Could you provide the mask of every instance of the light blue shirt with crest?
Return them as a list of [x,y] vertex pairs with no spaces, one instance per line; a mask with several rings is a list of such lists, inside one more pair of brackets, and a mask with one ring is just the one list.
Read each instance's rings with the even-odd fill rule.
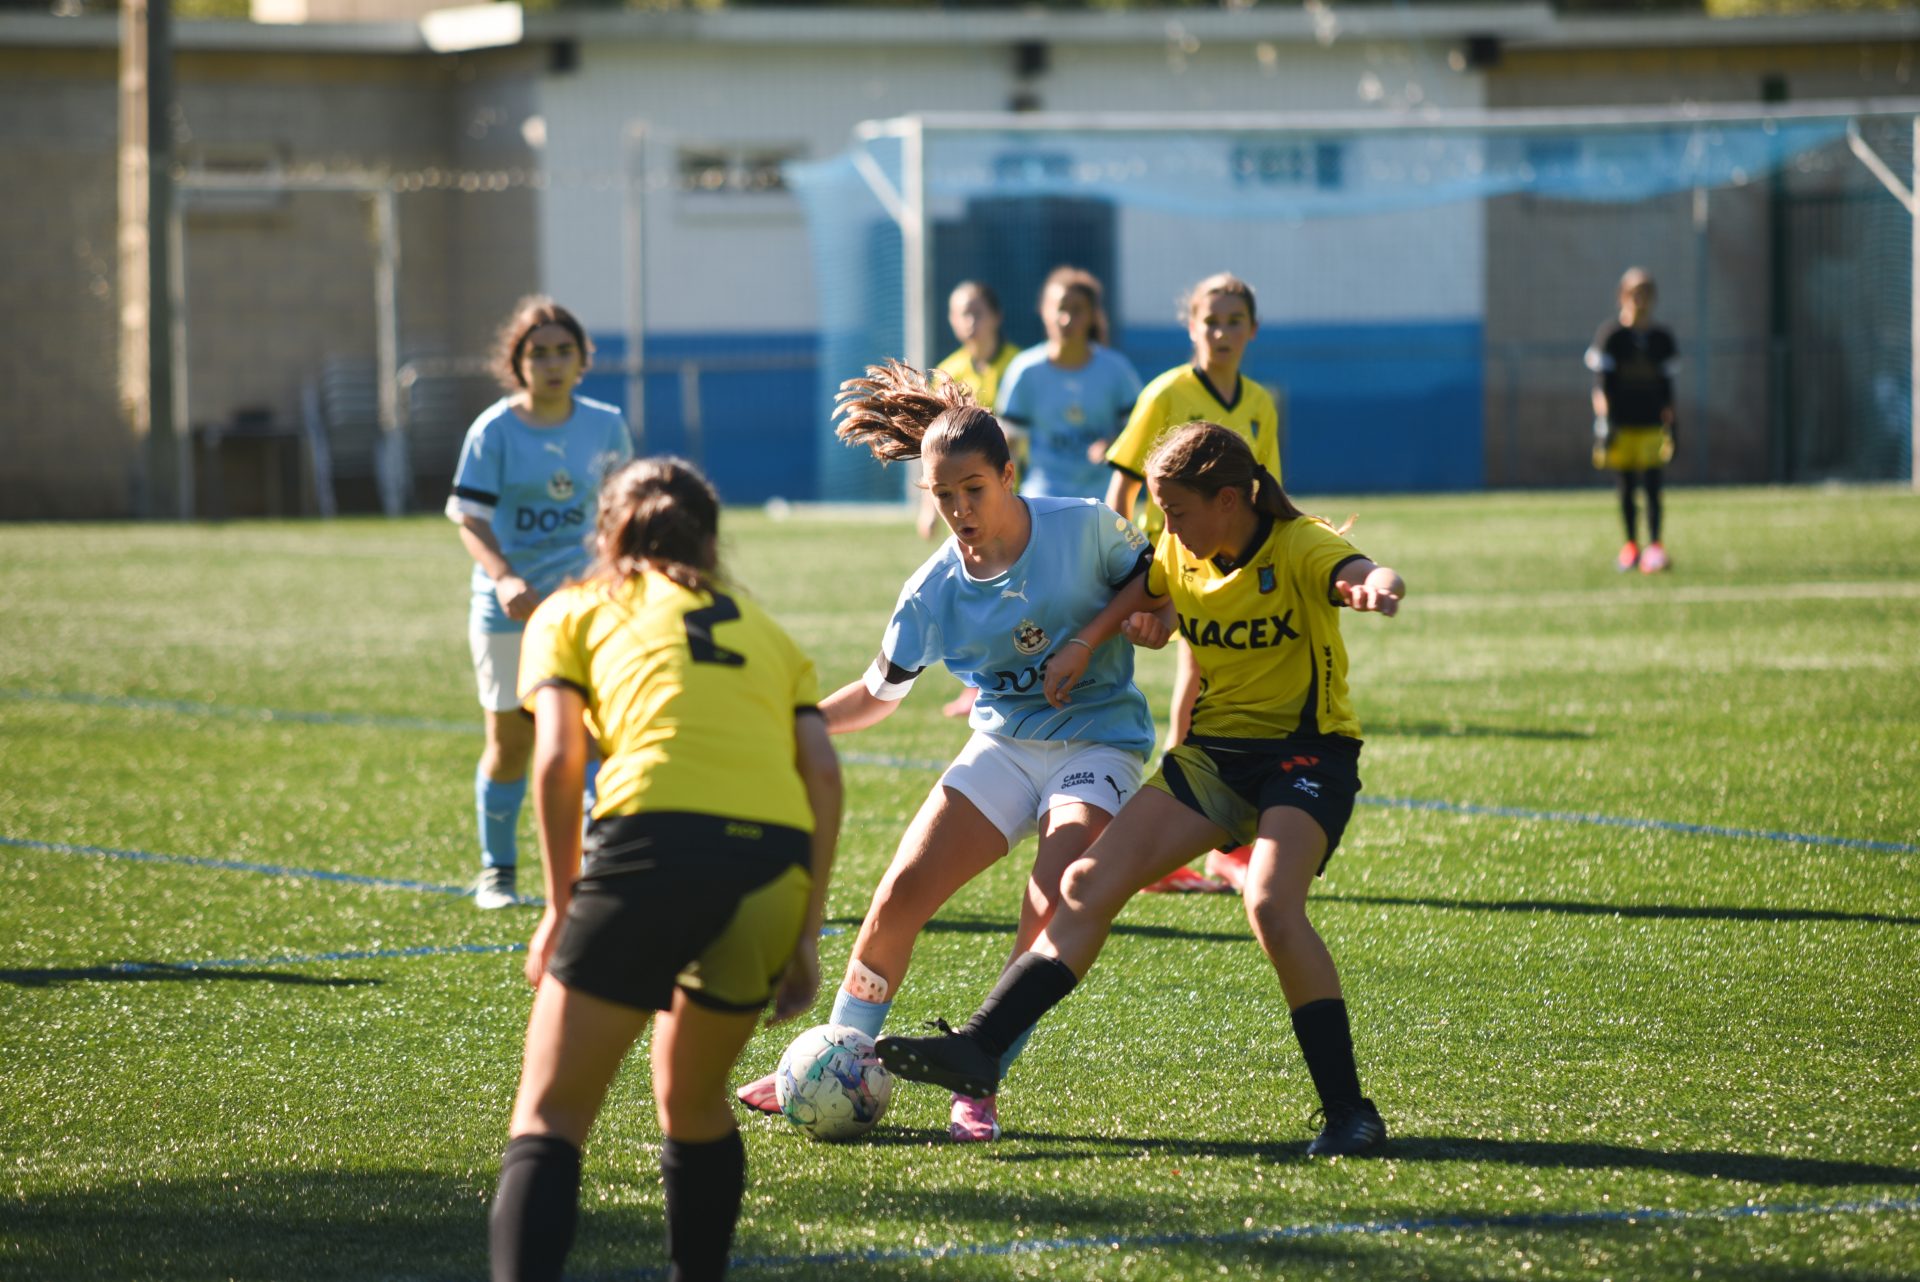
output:
[[[599,487],[607,474],[634,457],[630,434],[617,407],[576,395],[569,419],[551,427],[531,427],[502,399],[480,415],[468,431],[461,450],[446,511],[451,520],[474,515],[489,523],[501,550],[518,575],[543,596],[588,569]],[[474,623],[488,632],[512,632],[524,626],[506,615],[485,572],[476,565],[471,579]]]
[[973,729],[1017,739],[1093,741],[1120,747],[1145,757],[1153,750],[1154,732],[1146,700],[1133,683],[1133,646],[1118,635],[1096,649],[1066,708],[1052,708],[1043,695],[1044,666],[1058,647],[1095,616],[1152,556],[1147,540],[1134,525],[1097,500],[1023,498],[1033,521],[1027,546],[1011,567],[991,579],[975,579],[965,569],[957,542],[950,537],[904,585],[882,643],[880,660],[889,682],[905,682],[937,661],[980,692],[969,719]]
[[1028,434],[1029,458],[1020,493],[1027,496],[1098,497],[1105,494],[1112,470],[1102,461],[1089,460],[1088,451],[1097,441],[1112,441],[1122,429],[1142,389],[1142,380],[1127,358],[1107,346],[1094,344],[1086,365],[1071,369],[1054,364],[1044,343],[1023,352],[1012,361],[1002,378],[996,414],[1022,427]]

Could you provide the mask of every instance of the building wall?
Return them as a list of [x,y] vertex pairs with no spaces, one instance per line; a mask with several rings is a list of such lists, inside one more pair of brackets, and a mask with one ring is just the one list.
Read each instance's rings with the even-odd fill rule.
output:
[[[117,54],[111,49],[0,49],[0,293],[30,302],[43,320],[0,343],[0,367],[20,393],[0,405],[0,516],[19,517],[128,515],[138,451],[117,401]],[[367,199],[354,193],[182,194],[188,425],[198,431],[244,419],[289,434],[301,424],[302,390],[331,369],[369,387],[375,342],[371,213]],[[176,57],[178,162],[229,169],[442,171],[529,167],[532,153],[518,127],[498,128],[499,103],[529,99],[531,52],[468,58],[187,49]],[[531,191],[522,187],[458,196],[430,189],[400,195],[401,354],[479,352],[516,297],[538,288]],[[460,428],[495,391],[469,379],[424,398],[440,417],[422,424],[414,465],[423,503],[445,488]],[[348,509],[375,505],[367,429],[335,450],[341,501]],[[202,477],[203,511],[217,498],[229,514],[260,510],[264,496]]]
[[[1683,442],[1670,473],[1679,482],[1753,482],[1782,479],[1779,434],[1794,428],[1781,420],[1778,346],[1772,340],[1776,264],[1772,260],[1776,200],[1846,191],[1873,199],[1878,184],[1839,147],[1781,177],[1695,195],[1687,192],[1629,208],[1509,196],[1488,205],[1484,443],[1489,483],[1505,485],[1575,484],[1590,481],[1590,377],[1580,355],[1600,323],[1614,311],[1617,279],[1630,264],[1650,269],[1660,287],[1655,316],[1674,331],[1684,356],[1677,392]],[[1525,108],[1750,103],[1784,94],[1787,103],[1908,96],[1920,85],[1920,41],[1887,41],[1721,47],[1510,49],[1485,82],[1488,106]]]
[[112,53],[0,49],[0,217],[0,296],[8,300],[6,328],[0,335],[0,378],[9,390],[0,400],[0,517],[108,516],[128,511],[134,454],[118,400],[118,344],[114,69]]
[[[815,278],[807,224],[792,196],[682,191],[676,158],[685,150],[782,150],[816,161],[842,153],[859,122],[918,112],[999,112],[1018,93],[1032,106],[1055,112],[1315,112],[1480,106],[1480,77],[1450,70],[1443,42],[1357,42],[1333,46],[1212,40],[1200,45],[1052,42],[1040,74],[1019,75],[1011,46],[905,44],[856,48],[606,42],[583,45],[576,68],[541,79],[539,99],[548,163],[557,176],[641,166],[646,194],[624,205],[620,194],[573,178],[541,193],[542,278],[590,324],[604,350],[619,349],[627,319],[626,219],[644,224],[647,358],[726,362],[770,352],[782,368],[703,380],[699,435],[689,428],[679,379],[649,380],[647,444],[698,453],[730,500],[808,492],[811,443],[820,437],[834,370],[815,375],[790,363],[822,324],[823,292],[888,285]],[[1452,438],[1478,438],[1481,394],[1477,340],[1484,240],[1477,204],[1279,228],[1122,210],[1109,286],[1121,346],[1149,376],[1187,356],[1175,300],[1199,277],[1229,267],[1260,289],[1268,332],[1249,355],[1248,374],[1288,389],[1299,474],[1318,489],[1351,482],[1341,462],[1357,447],[1403,462],[1386,483],[1401,487],[1479,483],[1478,453]],[[1031,296],[1006,297],[1011,330],[1025,342],[1038,338]],[[1382,373],[1389,359],[1423,344],[1437,355],[1422,375]],[[627,142],[630,121],[645,123],[644,157]],[[624,403],[624,388],[608,379],[597,392]],[[952,346],[942,324],[933,338],[935,358]],[[935,219],[963,215],[941,203]]]

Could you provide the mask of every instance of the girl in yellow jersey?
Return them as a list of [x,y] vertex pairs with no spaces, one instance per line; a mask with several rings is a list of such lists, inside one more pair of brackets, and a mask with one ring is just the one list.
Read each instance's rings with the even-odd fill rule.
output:
[[[1003,308],[994,289],[982,282],[969,279],[956,286],[949,296],[949,325],[961,346],[940,362],[935,370],[970,389],[975,403],[986,408],[995,405],[1003,375],[1020,350],[1003,338]],[[921,538],[931,538],[942,527],[937,507],[925,491],[916,524]],[[947,708],[948,715],[963,716],[972,708],[971,699],[957,700]],[[1016,465],[1024,460],[1016,453]]]
[[[1338,608],[1394,614],[1405,592],[1400,575],[1367,559],[1324,523],[1299,512],[1237,433],[1201,422],[1175,429],[1152,451],[1145,471],[1168,532],[1143,583],[1120,596],[1077,635],[1096,646],[1117,630],[1138,645],[1162,647],[1177,629],[1194,648],[1202,679],[1191,732],[1064,877],[1060,905],[1031,949],[1010,966],[986,1001],[959,1032],[937,1037],[880,1039],[881,1058],[899,1075],[969,1093],[995,1088],[1001,1050],[1068,994],[1095,961],[1117,913],[1136,890],[1209,847],[1252,841],[1254,850],[1244,892],[1249,920],[1278,977],[1327,1122],[1306,1151],[1311,1155],[1358,1154],[1374,1149],[1386,1139],[1381,1115],[1360,1088],[1344,999],[1333,959],[1304,912],[1309,888],[1340,841],[1359,789],[1360,730],[1348,698]],[[1048,697],[1065,703],[1078,679],[1079,658],[1062,650],[1047,672]]]
[[[559,1279],[577,1215],[580,1151],[623,1056],[659,1011],[651,1052],[672,1277],[689,1281],[723,1276],[744,1183],[745,1161],[726,1090],[727,1076],[769,1000],[776,1023],[809,1009],[818,985],[817,941],[842,807],[838,766],[817,709],[818,683],[812,663],[755,603],[730,591],[716,566],[718,498],[702,476],[679,459],[634,462],[605,481],[598,510],[596,566],[587,580],[558,589],[531,616],[522,648],[519,693],[535,717],[534,791],[546,880],[547,907],[530,943],[525,973],[537,989],[491,1226],[493,1280]],[[591,738],[603,756],[593,817],[582,842],[581,786]]]
[[[1158,544],[1165,523],[1161,509],[1144,490],[1145,464],[1151,449],[1169,429],[1191,421],[1209,421],[1236,431],[1248,441],[1258,462],[1277,480],[1281,478],[1278,407],[1263,385],[1240,375],[1245,350],[1259,330],[1253,287],[1233,274],[1222,271],[1199,282],[1188,292],[1183,309],[1193,350],[1192,362],[1161,373],[1143,392],[1124,431],[1108,451],[1107,461],[1114,470],[1107,497],[1108,506],[1139,520],[1151,540]],[[1144,889],[1153,892],[1208,891],[1242,887],[1251,851],[1244,847],[1208,855],[1207,872],[1223,879],[1214,882],[1183,865]],[[1185,741],[1199,676],[1192,651],[1184,638],[1176,638],[1177,662],[1169,716],[1168,746]]]

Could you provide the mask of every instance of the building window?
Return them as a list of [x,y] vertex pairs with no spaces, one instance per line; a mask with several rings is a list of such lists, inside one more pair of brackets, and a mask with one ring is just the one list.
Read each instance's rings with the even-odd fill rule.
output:
[[738,144],[688,144],[680,147],[677,158],[678,189],[690,195],[778,195],[787,192],[783,169],[785,164],[802,156],[805,149],[796,145]]

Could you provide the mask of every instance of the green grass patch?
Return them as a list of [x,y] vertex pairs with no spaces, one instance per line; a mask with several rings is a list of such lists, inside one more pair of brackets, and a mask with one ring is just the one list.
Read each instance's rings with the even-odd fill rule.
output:
[[[962,1150],[944,1142],[946,1098],[907,1084],[867,1142],[823,1147],[776,1122],[746,1120],[751,1182],[736,1245],[741,1277],[1166,1279],[1267,1277],[1892,1279],[1920,1273],[1920,498],[1891,490],[1675,492],[1668,576],[1616,575],[1611,500],[1598,493],[1322,501],[1329,515],[1361,514],[1351,538],[1412,585],[1402,617],[1346,619],[1367,789],[1362,806],[1311,907],[1343,970],[1365,1080],[1395,1135],[1385,1159],[1320,1165],[1303,1159],[1312,1095],[1275,981],[1231,897],[1140,898],[1085,985],[1045,1023],[1002,1096],[1003,1143]],[[530,996],[519,972],[531,912],[480,913],[445,889],[472,877],[471,781],[480,738],[464,638],[466,559],[443,519],[191,526],[0,526],[0,1066],[0,1275],[10,1279],[453,1279],[485,1276],[485,1225]],[[729,512],[725,548],[737,575],[813,654],[829,687],[859,675],[874,652],[899,585],[929,551],[896,519]],[[898,834],[965,730],[938,713],[954,684],[933,672],[885,725],[846,739],[849,814],[822,961],[835,976]],[[589,1146],[573,1276],[644,1277],[663,1260],[656,1129],[643,1057],[633,1057]],[[1006,960],[1025,849],[964,890],[922,937],[894,1026],[968,1012]],[[1140,680],[1163,716],[1170,656],[1144,654]],[[741,1072],[770,1066],[790,1032],[760,1034]]]

